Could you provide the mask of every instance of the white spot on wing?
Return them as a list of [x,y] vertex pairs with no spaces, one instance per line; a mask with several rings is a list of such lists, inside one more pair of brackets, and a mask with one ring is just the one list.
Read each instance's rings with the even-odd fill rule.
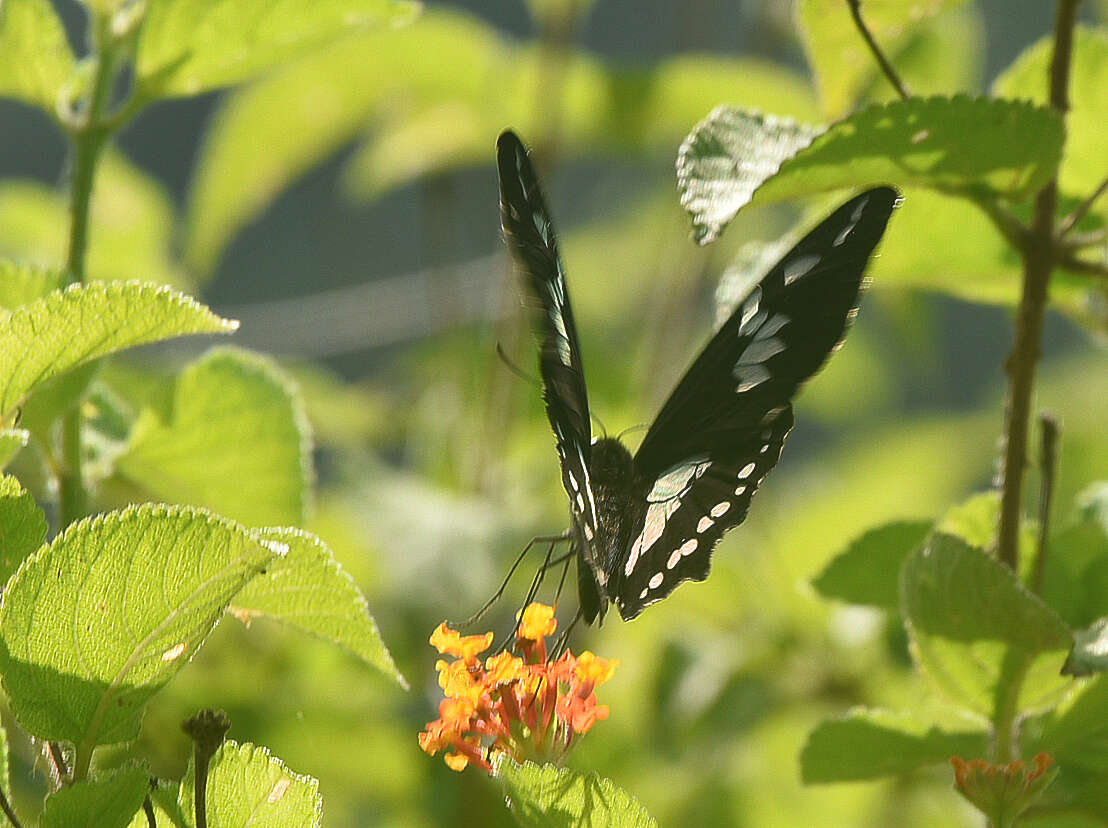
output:
[[843,244],[849,237],[855,228],[857,219],[855,219],[839,233],[833,242],[833,246],[837,247]]
[[667,569],[673,570],[681,558],[681,554],[680,550],[675,550],[670,556],[666,564]]
[[735,373],[736,378],[739,382],[735,389],[737,393],[744,393],[754,388],[770,379],[772,375],[770,371],[761,364],[756,365],[742,366],[741,372],[737,371]]
[[738,479],[744,479],[750,476],[753,472],[755,470],[756,464],[752,462],[750,462],[743,467],[738,473]]
[[658,477],[647,497],[648,502],[655,503],[671,500],[680,496],[684,493],[688,484],[702,476],[711,466],[711,461],[703,457],[699,457],[677,464]]
[[678,551],[682,557],[693,554],[698,547],[698,542],[696,538],[687,540],[679,549]]
[[809,273],[815,265],[819,263],[820,257],[814,254],[810,254],[799,257],[786,265],[784,271],[784,284],[788,285]]
[[648,584],[651,589],[657,589],[661,584],[664,579],[663,573],[659,572],[652,576]]
[[750,321],[758,312],[762,293],[760,285],[756,285],[744,301],[741,309],[740,326],[740,331],[745,328]]
[[734,491],[736,496],[741,496],[747,491],[747,486],[743,485],[739,485]]
[[640,594],[639,597],[640,600],[644,599],[647,597],[648,591],[645,587]]
[[710,513],[714,518],[718,518],[725,514],[730,508],[732,504],[728,501],[722,501],[716,504],[711,510]]
[[594,537],[594,533],[590,525],[586,521],[583,526],[584,535],[588,541],[592,541]]
[[575,477],[571,471],[567,470],[567,476],[570,482],[572,488],[574,492],[579,491],[579,486],[577,481]]
[[702,533],[708,530],[714,525],[715,521],[709,517],[705,516],[699,520],[697,527],[697,532]]
[[784,342],[775,337],[762,338],[761,336],[757,336],[742,353],[737,364],[737,369],[741,366],[747,366],[762,363],[787,349]]

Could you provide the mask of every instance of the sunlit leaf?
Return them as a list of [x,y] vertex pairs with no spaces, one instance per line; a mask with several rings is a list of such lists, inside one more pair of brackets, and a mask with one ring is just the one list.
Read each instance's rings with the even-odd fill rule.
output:
[[1107,535],[1108,533],[1108,481],[1098,481],[1089,485],[1078,495],[1077,504],[1085,519],[1096,522]]
[[58,287],[61,283],[60,274],[56,271],[10,261],[0,261],[0,308],[12,309],[40,298]]
[[1063,668],[1064,674],[1081,677],[1100,672],[1108,672],[1108,617],[1104,617],[1093,623],[1089,628],[1075,631],[1073,648]]
[[129,768],[124,770],[107,773],[59,789],[48,797],[39,824],[40,828],[125,828],[130,825],[133,817],[139,810],[150,786],[148,773],[139,768]]
[[26,560],[9,583],[0,612],[0,660],[3,664],[3,682],[15,717],[35,737],[72,742],[86,755],[94,746],[128,740],[137,736],[143,706],[149,698],[191,659],[238,590],[282,550],[253,537],[243,527],[199,510],[158,505],[142,505],[80,521]]
[[0,478],[0,588],[5,584],[25,558],[40,547],[45,540],[47,529],[45,515],[28,492],[24,490],[17,479],[8,475]]
[[[120,152],[106,151],[97,170],[90,213],[90,238],[86,261],[86,272],[89,279],[136,279],[187,287],[189,280],[172,258],[170,252],[175,220],[173,206],[163,186],[127,160]],[[63,192],[30,180],[5,180],[0,183],[0,254],[44,268],[56,270],[64,267],[68,243],[69,207]]]
[[[813,68],[823,107],[831,117],[844,115],[869,87],[885,85],[883,97],[896,93],[880,73],[880,69],[852,19],[848,4],[839,0],[802,0],[797,5],[797,18],[806,53]],[[900,69],[900,56],[921,47],[920,40],[953,27],[954,21],[944,19],[929,27],[928,21],[944,11],[961,5],[966,0],[924,0],[908,3],[897,0],[866,0],[861,6],[862,19],[887,57]],[[904,78],[918,95],[941,91],[952,92],[966,87],[962,84],[940,90],[925,85],[935,82],[922,72]]]
[[364,596],[351,577],[335,559],[331,550],[316,536],[295,529],[267,529],[259,533],[263,538],[288,547],[288,553],[245,587],[232,601],[228,612],[246,622],[256,616],[268,616],[284,624],[342,647],[394,679],[406,688],[407,683],[397,669],[381,637]]
[[1068,628],[1058,615],[1024,587],[1010,570],[982,551],[951,535],[933,534],[928,542],[910,554],[901,570],[900,602],[920,667],[948,694],[979,714],[991,715],[999,683],[1007,680],[1012,659],[1032,661],[1039,653],[1051,654],[1032,663],[1022,697],[1027,705],[1034,705],[1066,684],[1056,676],[1062,653],[1072,642]]
[[350,33],[367,28],[390,28],[408,22],[418,11],[419,5],[403,0],[318,0],[305,4],[294,0],[163,0],[149,5],[144,19],[137,68],[140,95],[151,99],[194,94],[247,80],[302,53]]
[[12,97],[41,107],[52,116],[56,117],[60,91],[74,71],[75,65],[62,24],[49,0],[4,0],[0,8],[0,97]]
[[[345,174],[346,188],[358,197],[373,197],[416,176],[468,164],[491,162],[494,137],[508,124],[533,142],[544,138],[542,114],[534,106],[534,91],[545,81],[546,55],[541,48],[506,40],[496,28],[466,13],[433,7],[408,28],[350,38],[293,64],[253,86],[233,94],[218,115],[199,161],[190,203],[186,250],[188,260],[200,270],[210,270],[229,238],[300,174],[361,133],[366,141],[354,155]],[[570,52],[560,74],[558,154],[571,156],[600,153],[671,155],[692,124],[718,103],[721,93],[750,107],[811,119],[816,109],[804,78],[763,60],[678,55],[646,69],[609,65],[586,53]]]
[[[1059,178],[1059,186],[1063,192],[1080,197],[1086,196],[1107,173],[1104,148],[1108,143],[1108,106],[1105,102],[1105,90],[1108,86],[1108,29],[1078,26],[1075,32],[1069,88],[1070,108],[1066,116],[1066,139]],[[1052,34],[1027,49],[994,83],[993,92],[998,96],[1033,100],[1043,104],[1047,99],[1048,67],[1053,48]],[[1097,212],[1108,218],[1108,203],[1102,198],[1097,206]]]
[[[946,192],[979,195],[1022,196],[1037,189],[1054,173],[1061,150],[1063,128],[1061,119],[1050,110],[1025,103],[956,96],[952,98],[915,99],[872,106],[837,123],[779,164],[748,165],[744,156],[762,140],[773,146],[781,140],[775,123],[766,125],[759,139],[756,122],[723,108],[694,130],[678,163],[682,197],[701,238],[713,238],[747,202],[765,203],[844,188],[888,184],[921,186]],[[719,133],[738,132],[730,157]],[[713,132],[701,145],[698,133]]]
[[309,497],[312,475],[310,462],[311,436],[298,390],[269,358],[233,348],[215,348],[185,369],[176,381],[167,405],[143,408],[135,422],[125,451],[115,461],[119,472],[163,500],[205,506],[253,527],[301,523]]
[[230,332],[237,323],[222,319],[194,300],[169,288],[135,282],[109,282],[72,285],[12,311],[0,311],[0,414],[6,414],[19,404],[26,394],[48,380],[87,362],[124,349],[186,334]]
[[931,528],[931,521],[898,521],[870,530],[855,540],[828,565],[811,584],[825,597],[894,610],[899,607],[899,575],[901,566],[907,556],[925,540]]
[[718,108],[694,128],[680,148],[677,160],[677,177],[682,206],[692,215],[695,239],[702,244],[710,243],[742,207],[750,201],[754,191],[778,171],[782,163],[808,145],[821,132],[819,128],[723,106]]
[[658,825],[635,798],[612,782],[593,772],[588,774],[552,765],[539,765],[529,762],[518,765],[502,754],[494,766],[494,775],[503,787],[509,807],[523,825],[547,828],[600,828],[613,825],[635,828]]
[[27,443],[30,435],[26,429],[0,429],[0,471],[4,468]]
[[807,784],[870,779],[909,772],[930,765],[948,762],[952,755],[979,756],[986,752],[989,735],[984,731],[947,732],[933,725],[927,725],[910,716],[878,710],[858,709],[841,718],[822,721],[810,734],[800,756],[802,779]]
[[[279,759],[262,747],[228,741],[220,747],[210,763],[207,787],[207,824],[221,828],[284,828],[291,825],[300,828],[318,828],[322,823],[323,802],[315,778],[293,772]],[[194,804],[195,796],[193,764],[190,760],[180,789],[179,804],[190,828],[195,826]]]

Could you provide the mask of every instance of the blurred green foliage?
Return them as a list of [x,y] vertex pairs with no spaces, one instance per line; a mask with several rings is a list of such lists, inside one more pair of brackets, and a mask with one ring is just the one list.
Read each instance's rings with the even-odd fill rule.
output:
[[[1011,305],[1018,293],[1019,260],[982,211],[944,193],[910,188],[872,269],[876,284],[844,349],[798,398],[798,430],[745,525],[720,544],[708,582],[684,587],[635,622],[579,632],[573,644],[622,661],[601,699],[613,710],[570,759],[574,769],[598,772],[635,796],[659,824],[913,826],[978,825],[940,763],[951,752],[978,750],[985,723],[960,713],[912,668],[907,648],[920,648],[888,614],[902,599],[893,580],[921,528],[941,523],[967,541],[993,518],[986,497],[951,516],[949,507],[988,487],[1002,422],[1004,323],[976,302]],[[86,407],[100,507],[155,497],[205,505],[250,524],[300,523],[320,536],[363,592],[410,692],[348,654],[244,612],[220,625],[191,664],[150,703],[139,741],[103,756],[105,767],[145,757],[157,776],[180,778],[191,750],[178,723],[202,705],[227,709],[238,741],[267,745],[292,770],[319,779],[329,827],[510,825],[500,786],[472,771],[457,775],[419,751],[415,734],[434,714],[439,696],[427,635],[445,617],[462,618],[485,599],[528,536],[562,528],[567,518],[551,439],[537,389],[512,377],[492,353],[498,337],[522,366],[532,365],[507,280],[498,293],[509,320],[467,325],[391,351],[362,379],[339,378],[328,367],[219,350],[178,371],[149,356],[116,361],[63,389],[37,389],[26,409],[35,440],[50,439],[32,407]],[[236,65],[207,64],[180,51],[193,30],[219,37],[218,17],[192,28],[201,3],[180,0],[156,6],[137,64],[140,88],[150,101],[254,79],[224,96],[203,144],[181,216],[160,184],[112,151],[103,159],[92,214],[91,277],[203,286],[230,240],[300,176],[353,143],[343,167],[344,197],[361,202],[474,167],[491,177],[492,138],[509,123],[534,140],[549,168],[594,159],[634,170],[641,186],[565,227],[563,243],[594,406],[611,434],[648,420],[711,328],[714,285],[744,242],[779,237],[796,215],[781,208],[750,209],[711,250],[692,245],[671,178],[655,174],[695,125],[721,102],[814,124],[889,97],[840,3],[804,0],[795,9],[812,74],[763,59],[681,54],[644,66],[617,65],[557,38],[574,3],[532,2],[538,37],[520,42],[471,15],[434,6],[405,28],[360,31],[345,2],[327,2],[298,41],[279,28],[260,33],[262,53]],[[1107,612],[1104,531],[1076,513],[1077,494],[1108,474],[1103,414],[1108,372],[1102,353],[1105,287],[1075,273],[1058,275],[1056,340],[1043,365],[1037,404],[1061,415],[1063,432],[1051,559],[1042,594],[1067,624],[1086,626]],[[983,28],[976,6],[936,1],[922,4],[925,23],[909,28],[897,3],[875,4],[875,30],[915,92],[979,92]],[[59,191],[24,180],[0,182],[0,252],[29,266],[0,270],[0,306],[24,306],[55,287],[65,251],[66,203]],[[0,93],[53,112],[82,78],[44,1],[4,0],[0,50],[34,41],[36,74],[0,69]],[[1103,676],[1028,727],[1028,740],[1070,747],[1060,784],[1095,815],[1107,756]],[[1105,33],[1089,27],[1080,31],[1062,188],[1071,205],[1103,175]],[[1032,47],[993,87],[997,95],[1040,99],[1045,50]],[[21,733],[13,747],[18,805],[29,815],[39,808],[42,781],[29,772],[36,752]],[[972,145],[972,117],[954,135],[1026,185],[1029,146]],[[1012,578],[958,549],[974,576],[1033,616]],[[33,447],[14,456],[12,470],[41,503],[53,499]],[[871,530],[892,520],[909,529],[870,569],[861,557]],[[945,641],[928,663],[995,666],[996,652],[952,652]],[[1056,639],[1038,649],[1054,661],[1029,687],[1047,695],[1058,689]],[[521,586],[487,618],[490,628],[509,630]],[[17,451],[29,438],[11,429],[0,432],[0,457]],[[4,484],[0,509],[23,509],[25,490]],[[1104,199],[1081,227],[1096,230],[1108,217]],[[381,3],[377,13],[407,18],[407,4]],[[993,360],[985,372],[962,369],[978,357]],[[229,468],[263,482],[244,489]],[[895,778],[869,781],[882,761]]]

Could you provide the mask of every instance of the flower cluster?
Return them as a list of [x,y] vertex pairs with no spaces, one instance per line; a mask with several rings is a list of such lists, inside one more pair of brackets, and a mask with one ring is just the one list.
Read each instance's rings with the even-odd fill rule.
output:
[[1024,761],[1014,761],[1004,765],[989,764],[983,759],[965,760],[957,756],[951,759],[955,776],[955,785],[960,793],[988,817],[994,826],[1011,826],[1019,816],[1036,801],[1057,774],[1057,769],[1050,770],[1054,760],[1046,753],[1041,753],[1033,758],[1033,770]]
[[431,755],[450,748],[444,759],[449,768],[461,772],[470,762],[490,772],[493,753],[504,752],[516,761],[557,762],[570,750],[576,736],[587,732],[595,722],[608,718],[608,707],[597,703],[595,688],[612,677],[619,661],[602,659],[587,651],[575,658],[568,650],[554,661],[549,661],[546,640],[558,626],[552,607],[533,602],[520,614],[514,649],[519,655],[506,652],[481,660],[478,656],[492,645],[493,633],[463,637],[443,623],[434,631],[429,642],[442,654],[456,657],[451,663],[440,659],[436,664],[444,697],[439,706],[439,719],[429,723],[419,737],[420,747]]

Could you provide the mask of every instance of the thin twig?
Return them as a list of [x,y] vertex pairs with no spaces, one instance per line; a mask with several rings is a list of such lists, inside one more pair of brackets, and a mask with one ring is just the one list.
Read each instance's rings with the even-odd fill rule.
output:
[[22,828],[22,825],[2,789],[0,789],[0,808],[8,819],[13,828]]
[[1067,235],[1086,215],[1098,199],[1108,191],[1108,176],[1098,186],[1089,197],[1064,218],[1059,227],[1057,236],[1060,239]]
[[861,17],[860,0],[846,0],[855,24],[870,50],[877,61],[883,73],[902,99],[908,99],[911,94],[878,45]]
[[51,781],[55,788],[60,788],[67,782],[69,775],[69,769],[61,745],[57,742],[47,742],[46,745],[45,755],[50,769]]
[[[1013,347],[1006,364],[1009,382],[1002,477],[1001,508],[998,530],[998,558],[1014,571],[1018,571],[1018,542],[1032,390],[1041,347],[1042,328],[1049,281],[1056,257],[1054,220],[1058,197],[1057,182],[1055,177],[1037,194],[1030,232],[1031,244],[1023,251],[1024,273],[1021,299],[1017,315]],[[1063,115],[1069,110],[1068,87],[1077,9],[1080,0],[1058,0],[1054,34],[1055,38],[1050,68],[1050,106]]]
[[1049,521],[1056,474],[1058,426],[1057,419],[1050,414],[1045,413],[1040,415],[1041,439],[1040,470],[1039,523],[1037,551],[1032,581],[1032,588],[1037,595],[1042,591],[1048,547]]
[[1071,252],[1060,255],[1057,263],[1059,267],[1072,272],[1095,277],[1108,278],[1108,262],[1095,262],[1080,258]]
[[149,828],[157,828],[156,816],[151,798],[149,794],[144,798],[143,805],[143,809],[146,815]]
[[1079,250],[1090,247],[1094,247],[1103,245],[1108,242],[1108,227],[1102,227],[1096,230],[1080,233],[1075,233],[1068,236],[1064,244],[1064,249],[1069,250]]

